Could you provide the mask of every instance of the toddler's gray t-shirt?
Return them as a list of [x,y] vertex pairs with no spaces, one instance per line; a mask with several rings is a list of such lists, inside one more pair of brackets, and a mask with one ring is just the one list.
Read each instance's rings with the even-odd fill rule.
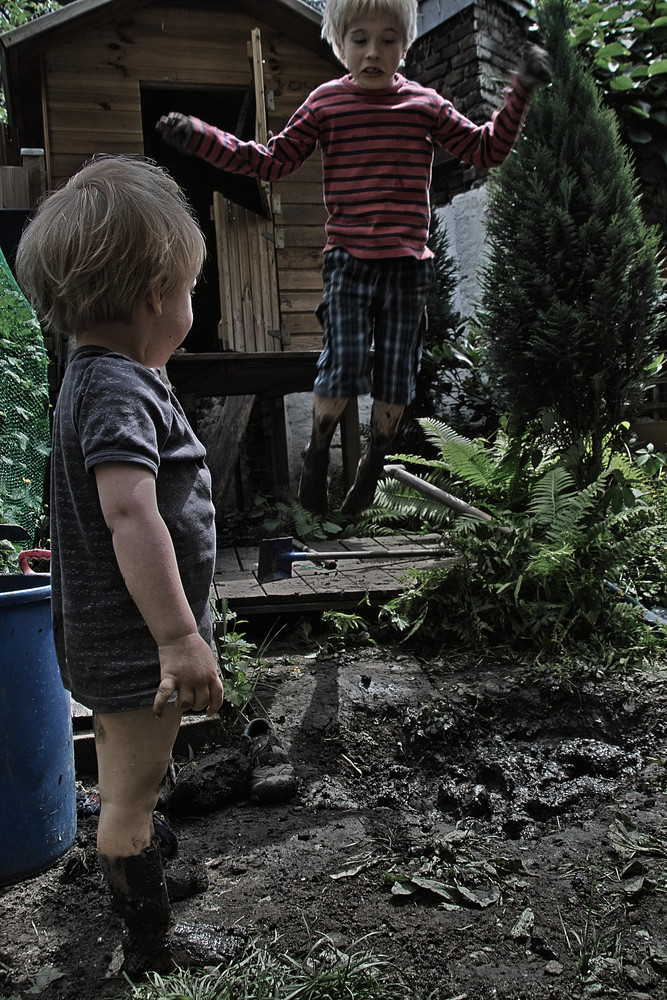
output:
[[202,636],[211,642],[209,598],[215,559],[215,532],[210,475],[205,463],[205,449],[193,432],[175,396],[154,371],[126,357],[101,348],[84,346],[72,353],[59,394],[54,416],[50,495],[52,610],[55,645],[63,682],[76,700],[93,710],[107,712],[150,707],[160,679],[157,646],[124,583],[114,553],[111,534],[102,516],[94,471],[96,465],[111,462],[136,462],[149,468],[155,475],[158,507],[172,538],[184,590]]

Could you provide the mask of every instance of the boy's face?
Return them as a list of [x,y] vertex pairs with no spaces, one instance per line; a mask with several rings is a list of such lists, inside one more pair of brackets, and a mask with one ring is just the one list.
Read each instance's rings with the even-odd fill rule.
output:
[[371,90],[379,90],[390,86],[401,61],[405,56],[407,50],[402,27],[395,18],[388,16],[380,16],[376,18],[354,20],[347,26],[342,45],[345,64],[358,86]]

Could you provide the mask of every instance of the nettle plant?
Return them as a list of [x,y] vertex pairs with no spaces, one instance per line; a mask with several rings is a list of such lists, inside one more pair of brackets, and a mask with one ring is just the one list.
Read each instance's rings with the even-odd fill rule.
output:
[[[490,521],[450,517],[448,539],[459,558],[454,564],[411,573],[411,585],[383,608],[381,617],[408,638],[416,635],[437,647],[456,641],[479,646],[502,641],[532,660],[560,654],[566,649],[615,650],[626,662],[666,647],[667,633],[661,625],[649,626],[631,603],[611,597],[605,580],[624,591],[641,593],[645,583],[652,596],[665,568],[664,525],[659,522],[665,504],[655,504],[649,489],[664,490],[664,483],[653,481],[626,456],[612,456],[605,472],[582,490],[557,454],[542,453],[527,433],[520,438],[501,432],[491,446],[483,439],[468,439],[437,421],[423,421],[425,434],[440,453],[431,463],[416,459],[423,466],[430,464],[429,480],[493,515]],[[411,491],[382,483],[380,504],[409,508]]]

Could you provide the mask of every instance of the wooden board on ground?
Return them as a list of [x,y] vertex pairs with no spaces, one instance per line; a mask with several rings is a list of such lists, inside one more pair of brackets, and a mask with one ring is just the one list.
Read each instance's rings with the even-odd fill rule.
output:
[[[260,584],[257,579],[259,546],[240,546],[219,551],[213,589],[217,601],[226,600],[231,610],[241,615],[270,614],[352,609],[367,601],[374,605],[382,604],[400,592],[407,584],[407,573],[410,567],[442,566],[453,560],[451,555],[435,556],[429,551],[440,546],[441,538],[435,535],[395,535],[378,538],[356,538],[337,541],[314,542],[310,547],[321,552],[377,551],[378,559],[358,559],[346,557],[327,564],[309,561],[294,561],[290,578]],[[398,557],[386,551],[399,548],[424,549],[424,557]]]

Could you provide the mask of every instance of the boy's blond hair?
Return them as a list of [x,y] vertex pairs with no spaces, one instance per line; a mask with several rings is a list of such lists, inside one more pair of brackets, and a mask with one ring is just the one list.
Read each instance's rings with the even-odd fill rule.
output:
[[146,159],[128,156],[100,156],[93,159],[60,188],[46,197],[21,238],[16,259],[17,277],[44,327],[66,335],[79,334],[106,322],[130,322],[141,297],[154,289],[165,295],[197,279],[205,256],[205,240],[178,185],[166,171]]
[[323,16],[322,37],[328,41],[340,61],[345,64],[343,52],[343,41],[347,28],[352,21],[360,19],[369,19],[385,16],[393,17],[398,21],[403,30],[406,50],[412,45],[416,36],[417,28],[417,0],[327,0]]

